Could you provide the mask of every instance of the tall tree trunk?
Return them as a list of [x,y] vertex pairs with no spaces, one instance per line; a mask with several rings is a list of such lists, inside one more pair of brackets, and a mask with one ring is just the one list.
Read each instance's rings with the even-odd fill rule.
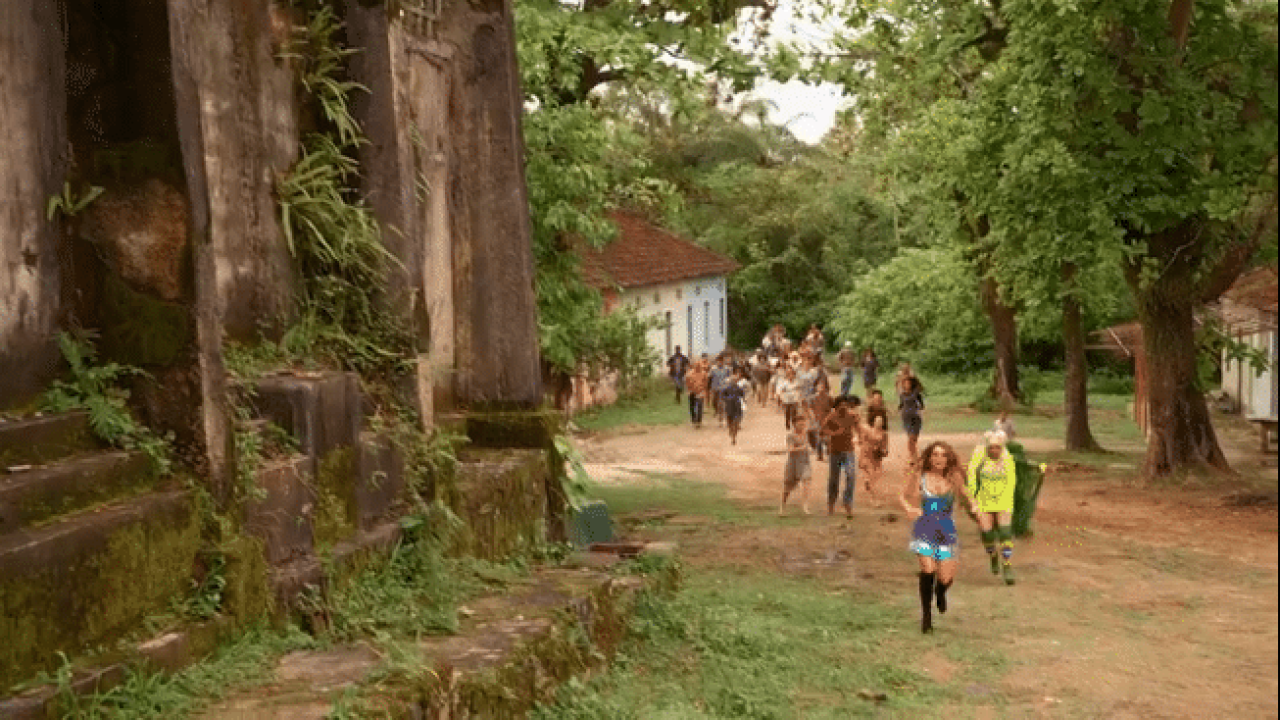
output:
[[1197,351],[1194,326],[1194,303],[1189,299],[1185,302],[1141,303],[1139,309],[1148,369],[1149,440],[1141,475],[1147,478],[1167,476],[1183,469],[1206,468],[1230,470],[1213,428],[1204,394],[1197,386]]
[[985,278],[982,284],[982,300],[984,309],[992,326],[996,364],[991,392],[1003,407],[1012,407],[1022,399],[1018,374],[1018,339],[1015,309],[1002,302],[999,293],[999,286],[993,278]]
[[1066,433],[1065,446],[1067,450],[1097,451],[1101,449],[1092,434],[1089,422],[1087,380],[1088,370],[1081,310],[1079,299],[1074,291],[1079,268],[1073,263],[1066,263],[1062,269],[1062,279],[1065,292],[1063,303],[1063,332],[1066,370],[1065,377],[1064,402],[1066,418]]
[[1228,286],[1240,270],[1221,266],[1208,276],[1223,276],[1220,280],[1205,281],[1196,260],[1199,249],[1195,244],[1203,229],[1192,220],[1164,231],[1143,237],[1154,257],[1168,258],[1158,276],[1143,280],[1141,263],[1131,263],[1126,268],[1126,278],[1133,291],[1142,328],[1148,378],[1148,447],[1140,475],[1148,479],[1168,476],[1185,470],[1206,469],[1230,470],[1215,433],[1202,389],[1197,386],[1197,356],[1194,311],[1204,300]]

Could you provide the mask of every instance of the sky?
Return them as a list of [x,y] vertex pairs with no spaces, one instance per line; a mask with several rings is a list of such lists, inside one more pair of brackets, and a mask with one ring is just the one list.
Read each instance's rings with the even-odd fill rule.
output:
[[[795,81],[783,84],[772,81],[761,81],[748,97],[762,98],[771,102],[773,106],[769,114],[770,121],[787,127],[801,140],[810,144],[818,142],[834,124],[836,114],[843,105],[839,86],[826,83],[815,86]],[[772,43],[786,43],[798,40],[821,50],[825,39],[831,37],[832,29],[798,16],[796,0],[781,0],[774,14],[770,28]]]

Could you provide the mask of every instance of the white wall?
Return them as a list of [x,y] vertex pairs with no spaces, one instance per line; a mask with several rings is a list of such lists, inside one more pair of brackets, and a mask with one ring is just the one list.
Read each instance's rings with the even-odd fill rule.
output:
[[650,344],[660,356],[659,369],[665,368],[665,361],[678,345],[687,356],[696,357],[703,353],[713,356],[725,348],[729,320],[728,316],[725,277],[719,276],[626,290],[619,296],[619,305],[636,308],[642,317],[655,317],[661,320],[671,319],[670,327],[651,330],[648,337]]
[[1277,414],[1277,338],[1275,330],[1246,336],[1241,339],[1253,347],[1267,354],[1270,359],[1270,368],[1262,373],[1257,373],[1247,364],[1232,361],[1224,364],[1222,385],[1222,389],[1239,403],[1242,415],[1246,417],[1275,418]]

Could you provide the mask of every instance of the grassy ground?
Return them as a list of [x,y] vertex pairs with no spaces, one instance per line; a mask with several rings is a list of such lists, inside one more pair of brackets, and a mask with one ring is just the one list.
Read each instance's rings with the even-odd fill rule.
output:
[[401,545],[390,557],[366,565],[325,596],[308,600],[314,613],[327,619],[327,624],[307,632],[291,622],[280,629],[264,626],[246,632],[219,647],[210,658],[172,675],[141,671],[131,673],[123,684],[98,695],[80,698],[67,691],[65,671],[58,676],[64,717],[91,720],[170,720],[189,717],[234,692],[259,686],[271,679],[271,671],[281,656],[296,650],[334,647],[345,642],[364,640],[392,659],[400,645],[425,635],[445,635],[457,631],[459,604],[527,574],[528,567],[520,557],[504,564],[444,557],[436,540],[425,538]]
[[[588,682],[563,687],[557,703],[534,714],[538,720],[621,719],[927,717],[941,705],[960,703],[976,688],[987,688],[1007,662],[1003,655],[969,638],[955,638],[943,648],[903,626],[903,599],[864,589],[834,586],[820,578],[780,576],[769,562],[753,567],[698,567],[675,602],[645,607],[633,623],[631,640],[610,671]],[[759,527],[798,527],[806,520],[797,516],[782,518],[727,498],[723,486],[652,475],[640,484],[597,486],[594,490],[618,516],[638,518],[665,508],[680,508],[680,516],[698,520],[688,533],[714,537]],[[941,681],[921,665],[949,665],[964,660],[965,668]]]
[[677,425],[688,421],[687,404],[675,402],[673,388],[666,378],[654,378],[632,393],[623,397],[615,404],[589,410],[574,417],[573,422],[585,431],[599,432],[627,426],[664,426]]

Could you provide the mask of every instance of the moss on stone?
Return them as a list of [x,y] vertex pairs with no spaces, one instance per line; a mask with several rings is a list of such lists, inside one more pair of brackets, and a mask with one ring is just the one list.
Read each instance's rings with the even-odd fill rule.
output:
[[115,274],[107,272],[103,286],[101,345],[105,356],[123,363],[139,366],[170,366],[193,344],[191,317],[187,308],[180,304],[166,302],[134,290]]
[[525,716],[539,703],[552,701],[557,687],[567,680],[608,662],[615,654],[626,636],[629,619],[641,594],[660,592],[635,580],[616,579],[597,586],[583,599],[558,612],[548,630],[516,647],[501,665],[481,672],[456,674],[438,669],[423,679],[412,696],[429,717],[439,713],[454,717],[516,718]]
[[486,559],[501,559],[533,548],[543,542],[546,525],[546,488],[549,469],[544,452],[532,450],[480,450],[466,452],[459,466],[457,481],[457,504],[451,508],[467,525],[469,532],[458,548],[458,552]]
[[529,411],[473,411],[467,415],[467,435],[473,446],[489,448],[520,448],[543,449],[552,447],[555,436],[562,432],[563,419],[560,413],[552,409],[541,409]]
[[42,671],[52,669],[58,651],[74,653],[92,645],[108,643],[118,638],[148,612],[161,608],[188,588],[196,554],[201,542],[198,518],[188,505],[175,512],[166,512],[112,531],[98,551],[73,552],[27,574],[0,579],[0,673],[0,688]]
[[223,570],[226,583],[224,590],[222,610],[225,615],[234,619],[236,626],[243,628],[268,615],[272,609],[272,598],[267,564],[261,540],[250,536],[238,536],[224,543],[222,551],[227,559]]
[[321,458],[315,477],[316,510],[313,526],[313,539],[315,547],[329,547],[354,535],[357,512],[355,495],[356,471],[356,457],[354,448],[342,447],[331,451]]

